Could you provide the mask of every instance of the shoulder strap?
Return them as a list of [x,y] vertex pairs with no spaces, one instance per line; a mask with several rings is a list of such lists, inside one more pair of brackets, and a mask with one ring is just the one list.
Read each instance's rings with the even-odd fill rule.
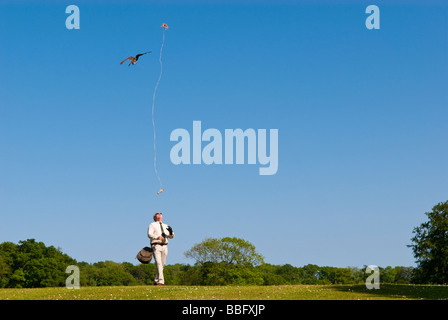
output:
[[[161,222],[159,222],[160,224],[161,232],[163,235],[164,232],[163,227]],[[165,243],[166,245],[167,241],[167,240],[164,236],[164,240],[163,238],[162,243]]]

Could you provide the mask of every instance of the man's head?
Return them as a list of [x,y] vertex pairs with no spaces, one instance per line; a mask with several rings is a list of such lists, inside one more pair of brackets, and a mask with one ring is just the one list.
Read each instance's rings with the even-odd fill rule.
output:
[[153,218],[155,222],[162,222],[162,220],[163,218],[161,213],[158,212],[154,214]]

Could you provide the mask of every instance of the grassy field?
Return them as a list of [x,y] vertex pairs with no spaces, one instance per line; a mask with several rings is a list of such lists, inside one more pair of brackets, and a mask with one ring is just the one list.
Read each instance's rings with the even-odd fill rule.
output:
[[348,300],[425,299],[448,299],[448,286],[385,285],[381,285],[380,289],[367,290],[365,285],[354,286],[350,285],[285,285],[283,286],[162,286],[143,286],[89,287],[81,287],[80,289],[54,288],[18,289],[0,289],[0,300]]

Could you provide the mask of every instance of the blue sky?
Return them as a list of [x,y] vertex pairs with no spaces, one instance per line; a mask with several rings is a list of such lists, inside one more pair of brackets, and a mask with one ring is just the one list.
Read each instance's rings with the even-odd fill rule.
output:
[[[126,261],[136,263],[135,253],[149,242],[145,233],[155,211],[164,212],[164,221],[173,227],[177,237],[170,242],[168,263],[194,263],[182,254],[205,237],[236,236],[252,242],[268,263],[301,266],[309,263],[332,266],[395,265],[413,266],[414,260],[409,245],[413,228],[426,220],[425,214],[437,203],[448,200],[448,155],[446,121],[448,114],[448,6],[438,1],[405,4],[401,1],[347,1],[337,5],[327,2],[220,1],[212,5],[206,1],[169,2],[79,1],[2,1],[0,8],[0,154],[0,242],[32,238],[60,248],[78,261]],[[279,166],[276,176],[259,176],[258,165],[173,165],[170,160],[170,132],[180,127],[192,132],[192,122],[201,120],[203,129],[279,129]],[[164,21],[168,26],[163,53],[163,74],[156,96],[156,116],[158,169],[166,191],[157,197],[158,183],[153,170],[152,95],[159,73],[158,57]],[[65,7],[71,3],[80,6],[80,30],[67,30]],[[372,3],[380,6],[380,30],[367,30],[365,8]],[[127,56],[153,50],[132,67],[118,64]]]

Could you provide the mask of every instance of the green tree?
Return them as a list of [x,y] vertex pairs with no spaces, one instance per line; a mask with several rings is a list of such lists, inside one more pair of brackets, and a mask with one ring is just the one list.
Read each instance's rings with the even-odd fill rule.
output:
[[419,283],[431,283],[444,284],[448,283],[448,201],[435,205],[430,212],[425,213],[429,220],[414,228],[413,233],[416,235],[411,239],[413,244],[407,246],[412,248],[415,259],[418,266],[414,270],[414,282]]
[[264,284],[263,273],[255,267],[263,263],[263,256],[257,252],[255,246],[248,241],[238,238],[225,237],[220,239],[208,238],[200,243],[195,245],[185,253],[185,257],[197,260],[195,265],[199,270],[189,273],[189,279],[196,279],[202,285],[253,284]]
[[7,287],[11,274],[11,269],[10,267],[5,260],[5,259],[1,254],[0,256],[0,288],[1,288]]
[[182,275],[181,279],[182,279],[180,284],[183,285],[200,285],[202,282],[202,276],[201,268],[198,266],[191,266],[183,272]]
[[395,283],[400,284],[408,284],[412,282],[413,267],[409,267],[397,266],[396,268],[395,266],[396,272]]
[[[288,280],[286,279],[285,279],[284,275],[279,272],[280,267],[275,265],[264,263],[263,264],[257,267],[257,268],[261,273],[263,277],[263,285],[282,285],[289,284]],[[290,275],[291,274],[286,274],[286,277],[292,278],[296,278],[295,277]]]
[[0,285],[4,287],[37,287],[60,286],[65,285],[66,276],[65,271],[68,265],[76,264],[76,261],[52,246],[47,247],[44,243],[35,241],[35,239],[29,239],[24,241],[19,241],[18,245],[8,242],[0,244],[0,269],[3,274]]
[[396,269],[391,267],[391,266],[384,267],[386,268],[379,267],[380,279],[381,283],[394,283],[395,281],[397,271]]
[[255,246],[249,242],[243,239],[232,237],[226,237],[221,239],[209,238],[205,239],[200,243],[195,245],[185,253],[185,257],[195,259],[197,263],[202,264],[206,262],[220,263],[221,262],[244,266],[255,266],[263,263],[263,256],[257,252]]
[[350,279],[350,283],[357,284],[361,283],[365,283],[365,279],[363,282],[364,276],[364,271],[356,267],[348,267],[348,270],[349,269],[351,274]]
[[128,272],[126,270],[127,265],[122,263],[118,263],[111,261],[105,261],[103,262],[98,262],[93,264],[93,271],[91,275],[95,279],[91,282],[98,286],[108,286],[131,285],[136,285],[137,283],[136,279]]
[[301,283],[308,284],[318,284],[321,277],[322,277],[321,272],[319,272],[319,266],[311,264],[310,264],[303,266],[301,269],[300,275]]
[[182,275],[190,268],[190,266],[182,264],[175,264],[173,265],[166,265],[164,269],[164,273],[165,283],[169,285],[182,285],[183,283],[183,279]]
[[276,270],[275,269],[275,273],[283,278],[287,283],[292,284],[296,284],[300,282],[300,269],[289,264],[285,264],[285,265],[278,266]]

